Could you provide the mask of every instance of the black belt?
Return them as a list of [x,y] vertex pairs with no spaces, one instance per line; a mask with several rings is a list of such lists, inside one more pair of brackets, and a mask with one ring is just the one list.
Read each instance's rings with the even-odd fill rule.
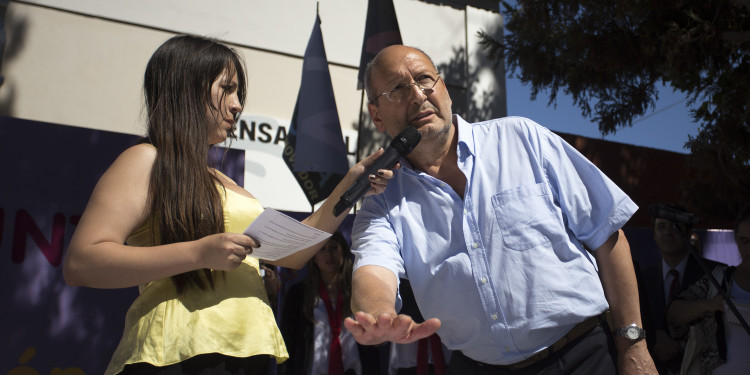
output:
[[513,370],[513,371],[522,369],[538,363],[552,354],[561,350],[569,343],[583,336],[588,333],[600,324],[601,315],[597,315],[588,318],[575,326],[565,335],[553,344],[541,351],[519,362],[508,365],[492,365],[476,361],[468,357],[466,357],[480,366],[484,367]]

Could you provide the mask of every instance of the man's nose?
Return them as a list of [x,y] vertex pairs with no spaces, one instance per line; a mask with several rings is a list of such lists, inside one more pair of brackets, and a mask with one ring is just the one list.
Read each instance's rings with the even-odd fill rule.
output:
[[416,83],[412,83],[409,88],[409,97],[412,103],[416,104],[421,106],[421,105],[427,98],[428,93],[423,89],[419,87]]

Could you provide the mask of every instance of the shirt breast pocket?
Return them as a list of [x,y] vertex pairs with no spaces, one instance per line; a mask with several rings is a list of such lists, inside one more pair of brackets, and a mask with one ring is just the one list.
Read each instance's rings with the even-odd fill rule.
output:
[[552,238],[560,234],[555,234],[559,228],[556,210],[552,206],[552,200],[546,187],[542,182],[538,184],[523,186],[504,191],[492,197],[492,202],[497,222],[503,238],[504,246],[512,250],[521,251],[550,243]]

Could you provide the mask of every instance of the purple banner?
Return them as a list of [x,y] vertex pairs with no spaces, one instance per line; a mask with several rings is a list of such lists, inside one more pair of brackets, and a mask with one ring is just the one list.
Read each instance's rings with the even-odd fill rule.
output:
[[[57,374],[75,375],[103,373],[121,337],[126,310],[137,295],[137,288],[103,290],[69,286],[64,283],[61,264],[65,249],[98,178],[124,149],[139,142],[137,136],[4,117],[0,117],[0,160],[5,171],[0,188],[0,261],[0,294],[0,328],[3,338],[0,342],[0,373]],[[214,155],[224,157],[225,173],[242,185],[244,171],[244,150],[229,150],[225,156],[221,150]]]

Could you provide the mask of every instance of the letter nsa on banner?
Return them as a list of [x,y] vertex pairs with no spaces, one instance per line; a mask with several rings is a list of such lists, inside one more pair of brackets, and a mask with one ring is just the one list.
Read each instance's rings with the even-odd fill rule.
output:
[[[227,140],[222,146],[245,151],[245,162],[244,187],[257,197],[264,205],[278,210],[302,212],[310,212],[310,204],[304,192],[282,158],[289,129],[289,122],[268,117],[249,114],[243,114],[237,123],[234,133],[237,138]],[[347,155],[350,166],[354,165],[356,156],[357,131],[348,129],[341,129],[347,149]]]

